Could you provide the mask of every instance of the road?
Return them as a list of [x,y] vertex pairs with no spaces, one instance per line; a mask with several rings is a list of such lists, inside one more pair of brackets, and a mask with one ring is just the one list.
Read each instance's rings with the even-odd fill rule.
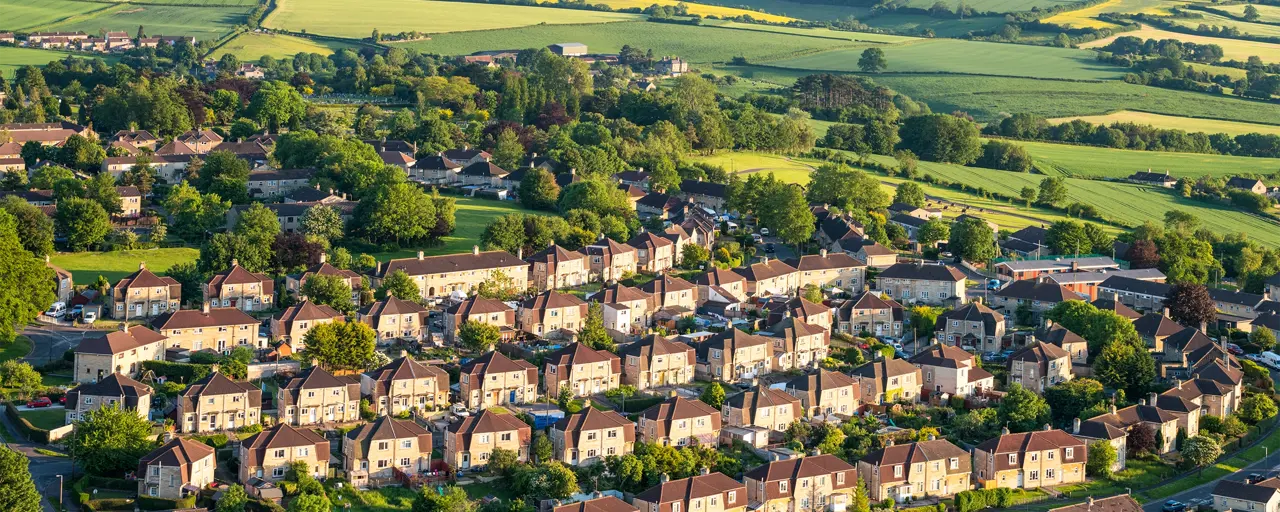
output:
[[29,470],[37,490],[45,499],[42,503],[43,509],[48,512],[57,512],[58,492],[61,485],[63,506],[69,510],[78,510],[71,496],[69,487],[73,470],[73,465],[69,457],[57,457],[38,453],[34,450],[44,446],[25,441],[6,415],[0,414],[0,428],[7,429],[11,438],[21,440],[13,443],[5,443],[7,447],[23,454],[29,459]]
[[50,361],[62,358],[65,351],[76,348],[85,338],[96,338],[106,336],[106,331],[57,325],[43,324],[29,327],[21,333],[32,340],[34,347],[32,353],[23,359],[35,366],[40,366]]

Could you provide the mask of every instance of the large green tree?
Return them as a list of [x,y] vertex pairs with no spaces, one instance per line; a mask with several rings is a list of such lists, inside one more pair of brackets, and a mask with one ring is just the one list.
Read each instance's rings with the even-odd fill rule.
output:
[[405,300],[416,302],[421,302],[421,291],[419,287],[407,273],[401,269],[397,269],[386,276],[382,281],[377,291],[377,297],[381,299],[385,298],[389,295]]
[[1055,424],[1063,425],[1069,423],[1086,411],[1103,403],[1106,397],[1102,383],[1090,378],[1076,378],[1043,390],[1046,403],[1050,406],[1051,415]]
[[952,253],[966,261],[975,262],[987,262],[998,255],[998,249],[996,245],[995,234],[989,225],[981,219],[971,217],[967,217],[955,223],[951,228],[948,247]]
[[29,459],[24,455],[12,449],[5,447],[0,447],[0,509],[9,512],[38,512],[42,511],[41,502],[41,497],[36,488],[29,470]]
[[471,320],[466,320],[460,325],[458,336],[463,346],[473,351],[482,353],[490,351],[497,343],[502,338],[498,327],[494,325]]
[[552,210],[556,209],[560,193],[560,188],[556,182],[553,174],[543,169],[535,168],[529,170],[521,181],[519,191],[519,198],[523,206],[529,209]]
[[327,305],[341,312],[349,313],[356,309],[351,297],[352,289],[349,283],[340,276],[332,275],[316,274],[308,277],[306,281],[301,288],[301,294],[317,304]]
[[82,251],[98,245],[103,242],[112,229],[109,216],[99,203],[87,199],[73,198],[68,198],[61,201],[56,207],[55,220],[58,231],[65,237],[67,246],[71,251]]
[[413,501],[411,512],[475,512],[478,504],[469,498],[464,488],[451,485],[441,491],[432,486],[423,486]]
[[[877,179],[864,171],[839,164],[823,164],[810,173],[810,185],[806,193],[809,202],[822,203],[837,206],[843,211],[867,211],[884,209],[890,205],[890,196],[880,185]],[[772,181],[762,181],[754,185],[749,176],[748,183],[753,190],[743,191],[753,196],[750,202],[758,208],[769,197],[775,195],[777,190],[791,188],[790,185]]]
[[344,222],[336,209],[326,205],[316,205],[307,209],[302,218],[302,232],[309,237],[322,240],[329,244],[344,237]]
[[398,183],[393,185],[384,186],[372,191],[371,196],[362,200],[356,210],[354,216],[359,222],[359,230],[372,242],[389,242],[402,243],[426,240],[430,237],[437,223],[435,204],[427,194],[418,186],[407,183]]
[[15,228],[23,248],[39,258],[54,252],[54,221],[39,208],[24,201],[19,196],[7,196],[0,200],[0,208],[12,215],[15,221]]
[[331,371],[342,370],[366,370],[369,362],[374,359],[376,333],[366,324],[359,322],[334,322],[317,325],[308,331],[303,340],[305,345],[302,354],[304,358],[316,360],[321,366]]
[[269,129],[273,133],[279,133],[282,127],[296,129],[305,117],[306,113],[306,102],[298,91],[285,82],[275,81],[264,82],[252,97],[246,110],[248,116]]
[[225,221],[225,215],[230,207],[230,202],[224,200],[216,194],[202,194],[194,187],[184,182],[172,188],[162,203],[172,220],[170,226],[175,234],[187,240],[199,240],[204,238],[206,233],[222,225]]
[[1104,347],[1093,363],[1095,377],[1106,386],[1125,390],[1127,396],[1141,396],[1155,378],[1155,361],[1139,340],[1126,339],[1113,342]]
[[1026,432],[1036,430],[1049,421],[1050,413],[1049,406],[1043,398],[1017,383],[1013,383],[1009,388],[1004,398],[1001,402],[998,412],[1001,423],[1007,425],[1012,432]]
[[154,448],[155,438],[151,423],[132,410],[124,409],[117,405],[98,408],[83,415],[67,442],[67,448],[73,460],[82,468],[94,475],[114,475],[136,470],[139,459]]
[[931,161],[965,164],[974,163],[982,153],[978,127],[968,119],[946,114],[928,114],[907,118],[900,130],[901,147],[911,151],[921,159]]
[[603,350],[611,352],[616,352],[618,346],[610,336],[603,323],[602,306],[597,302],[593,302],[589,304],[587,317],[580,332],[578,341],[596,350]]
[[248,161],[240,158],[230,151],[213,151],[206,156],[195,183],[196,187],[206,194],[214,194],[234,204],[240,204],[248,201],[248,179],[250,170]]
[[926,204],[926,195],[920,185],[912,181],[905,181],[896,188],[893,202],[910,205],[919,208],[923,208]]

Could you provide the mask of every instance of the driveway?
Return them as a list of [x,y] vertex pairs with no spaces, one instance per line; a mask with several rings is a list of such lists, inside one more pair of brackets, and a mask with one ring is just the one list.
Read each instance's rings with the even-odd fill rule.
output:
[[60,325],[34,325],[25,329],[22,333],[33,341],[33,350],[24,360],[35,366],[41,366],[52,360],[61,359],[66,351],[77,347],[83,339],[104,337],[108,331]]

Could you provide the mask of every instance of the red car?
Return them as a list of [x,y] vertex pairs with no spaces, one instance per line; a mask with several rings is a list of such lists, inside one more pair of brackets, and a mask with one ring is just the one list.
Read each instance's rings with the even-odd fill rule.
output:
[[35,399],[28,402],[27,406],[31,408],[50,407],[52,404],[51,400],[47,397],[42,397]]

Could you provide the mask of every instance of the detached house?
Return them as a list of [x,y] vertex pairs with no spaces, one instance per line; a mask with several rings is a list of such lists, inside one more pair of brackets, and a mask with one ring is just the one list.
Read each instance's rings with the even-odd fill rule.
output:
[[412,420],[404,420],[383,416],[371,423],[363,423],[342,438],[342,452],[343,468],[350,477],[351,484],[358,488],[365,488],[371,481],[390,482],[395,478],[397,471],[409,475],[415,475],[431,469],[432,434]]
[[1002,435],[979,444],[973,451],[975,485],[982,489],[1002,488],[1029,489],[1084,482],[1088,451],[1085,443],[1062,430],[1046,430],[1012,434],[1005,428]]
[[438,367],[415,361],[406,354],[379,368],[360,375],[360,395],[369,397],[371,404],[379,415],[397,415],[415,408],[424,411],[445,409],[449,404],[449,374]]
[[650,334],[638,341],[624,346],[619,352],[623,365],[622,382],[633,386],[642,391],[652,387],[687,384],[693,381],[695,372],[695,349],[689,345],[654,334]]
[[312,477],[326,478],[330,452],[330,442],[320,435],[308,429],[297,428],[287,424],[277,424],[244,440],[240,445],[239,456],[240,464],[239,477],[240,483],[248,483],[251,478],[274,482],[284,480],[292,465],[301,462]]
[[107,291],[106,308],[114,319],[125,321],[133,319],[153,317],[169,311],[179,310],[181,298],[181,284],[169,276],[162,277],[158,276],[146,268],[144,263],[139,263],[139,270],[120,280]]
[[636,424],[614,411],[601,411],[589,406],[578,413],[566,417],[558,421],[550,428],[549,435],[556,459],[570,465],[589,465],[609,456],[621,456],[632,453],[636,439]]
[[899,503],[927,497],[947,497],[972,488],[971,482],[972,464],[970,454],[946,440],[935,440],[930,435],[930,440],[899,445],[889,442],[888,446],[864,457],[858,463],[858,475],[866,482],[869,498],[876,502],[888,499]]
[[520,461],[528,461],[532,428],[513,415],[485,410],[476,415],[465,417],[449,426],[445,435],[444,457],[447,464],[460,471],[475,467],[487,466],[493,451],[499,448],[516,452]]
[[267,310],[274,307],[275,281],[263,273],[252,273],[239,266],[238,261],[233,259],[231,268],[213,276],[203,286],[203,301],[217,307],[229,307],[251,312]]
[[538,371],[536,367],[524,360],[513,360],[498,352],[493,351],[468,362],[462,366],[460,374],[460,388],[459,395],[463,403],[470,409],[486,409],[490,407],[507,404],[530,403],[537,400]]
[[865,364],[853,370],[852,376],[858,383],[861,393],[860,402],[871,405],[883,406],[899,401],[914,402],[918,400],[922,390],[922,371],[903,359],[879,359]]
[[640,493],[634,499],[633,503],[640,511],[675,512],[744,512],[747,507],[747,491],[745,485],[719,472],[711,473],[704,467],[700,475],[678,480],[668,481],[664,478],[658,485]]
[[276,406],[280,412],[279,417],[280,422],[298,426],[350,422],[359,420],[360,382],[357,376],[336,376],[319,366],[314,366],[289,380],[287,384],[279,388]]
[[259,424],[261,415],[262,399],[262,392],[255,384],[234,381],[216,371],[206,377],[189,385],[175,403],[174,417],[180,432],[187,433],[202,433],[236,429],[242,426]]
[[1056,345],[1043,342],[1037,342],[1015,352],[1009,359],[1009,384],[1017,383],[1037,394],[1043,394],[1045,389],[1069,380],[1073,377],[1072,371],[1071,354]]
[[798,458],[772,461],[757,467],[744,474],[748,503],[758,504],[760,512],[783,512],[817,510],[839,510],[852,504],[857,478],[856,468],[841,458],[830,454],[819,454]]
[[860,388],[858,382],[853,378],[845,374],[820,368],[816,372],[795,378],[786,383],[785,391],[800,400],[800,404],[806,416],[812,417],[836,415],[840,417],[848,417],[853,415],[859,407]]
[[550,246],[526,259],[530,264],[529,284],[537,291],[546,291],[578,286],[589,282],[590,265],[586,254],[582,252],[569,251],[553,243]]
[[200,442],[179,437],[174,437],[139,460],[137,476],[139,496],[147,496],[155,498],[175,500],[198,492],[214,482],[217,463],[214,448]]
[[93,382],[117,373],[129,376],[139,375],[144,361],[164,360],[164,345],[166,337],[144,326],[135,326],[124,330],[110,332],[102,337],[84,339],[74,351],[74,378],[76,382]]
[[975,356],[953,345],[935,344],[912,356],[908,361],[922,371],[924,380],[923,389],[926,395],[943,394],[959,397],[967,397],[987,391],[994,390],[994,375],[978,366]]
[[876,278],[876,289],[905,304],[916,303],[935,305],[943,305],[965,302],[965,275],[953,267],[942,265],[926,265],[922,263],[896,263],[882,271]]
[[688,444],[697,444],[707,446],[715,446],[719,438],[721,427],[722,417],[720,412],[699,400],[691,400],[676,396],[654,405],[639,414],[638,421],[639,438],[642,442],[662,444],[668,446],[684,446]]

